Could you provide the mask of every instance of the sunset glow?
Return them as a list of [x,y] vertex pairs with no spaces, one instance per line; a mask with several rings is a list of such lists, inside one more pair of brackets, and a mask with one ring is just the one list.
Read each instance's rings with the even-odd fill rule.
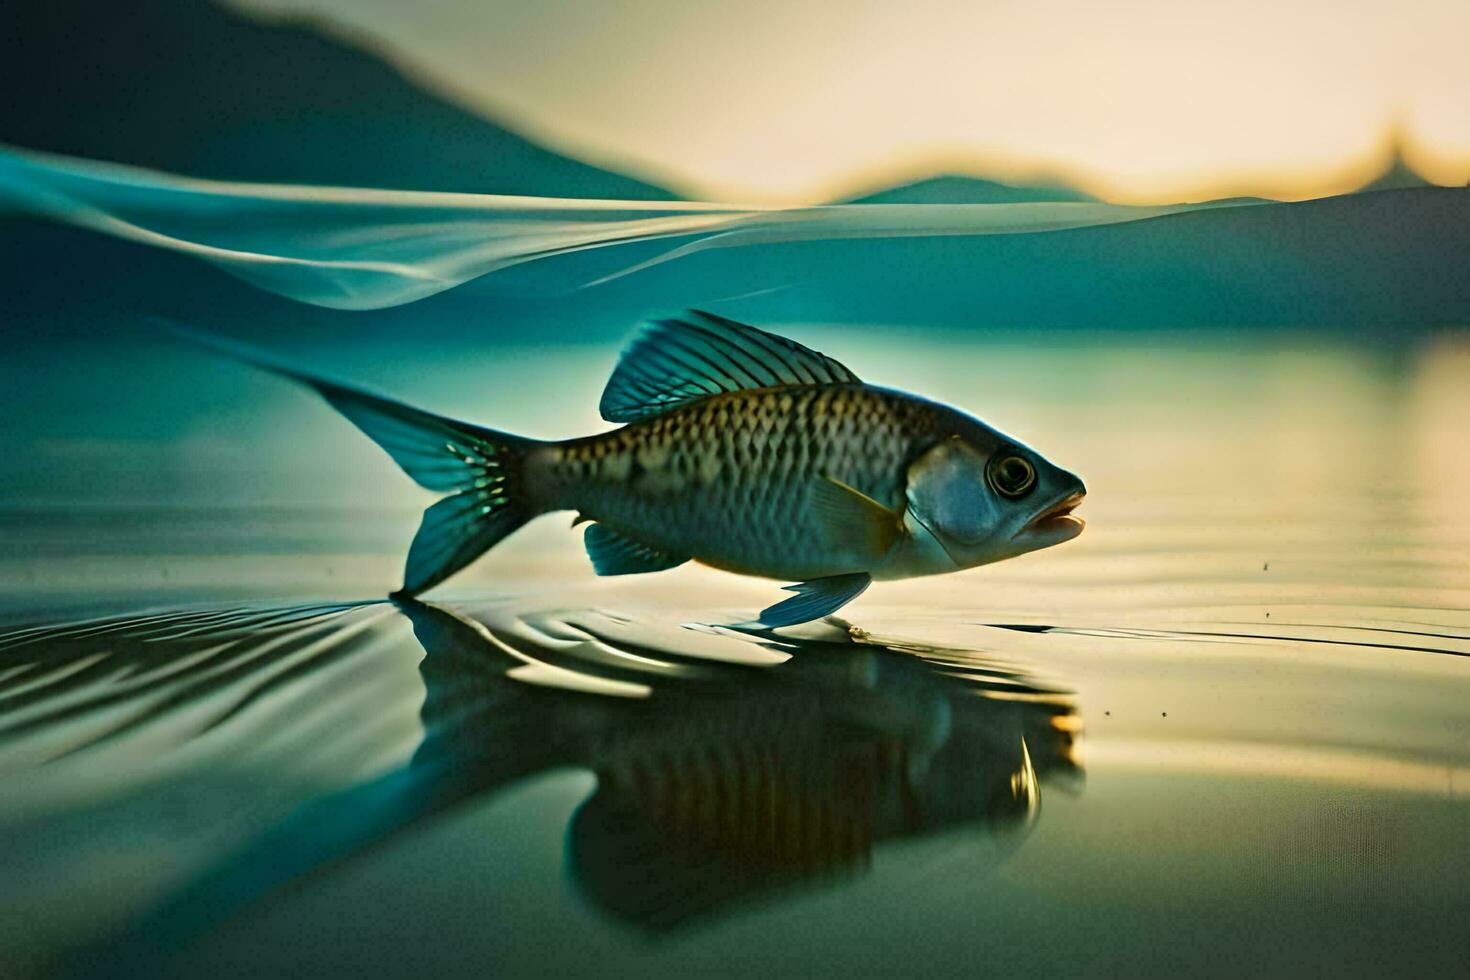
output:
[[1470,30],[1470,5],[1449,0],[1393,5],[1363,2],[1127,3],[805,3],[686,4],[651,0],[615,5],[567,2],[468,5],[446,0],[407,5],[377,0],[232,0],[236,6],[264,16],[310,17],[349,41],[379,50],[419,82],[564,152],[627,170],[694,197],[784,204],[824,201],[902,180],[949,172],[1014,180],[1053,179],[1120,203],[1155,203],[1243,194],[1298,198],[1348,191],[1370,179],[1389,162],[1389,132],[1400,127],[1411,167],[1434,183],[1463,184],[1470,175],[1470,63],[1462,52]]

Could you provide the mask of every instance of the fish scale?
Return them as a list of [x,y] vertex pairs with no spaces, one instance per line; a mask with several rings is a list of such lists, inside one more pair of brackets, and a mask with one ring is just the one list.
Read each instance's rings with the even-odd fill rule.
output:
[[555,507],[570,509],[671,554],[686,555],[717,567],[784,578],[808,578],[854,571],[861,556],[851,553],[822,553],[812,546],[821,533],[807,505],[813,483],[824,477],[840,481],[895,511],[902,510],[905,468],[913,456],[945,429],[939,407],[911,396],[858,384],[744,390],[712,396],[612,432],[548,446],[528,458],[528,470]]

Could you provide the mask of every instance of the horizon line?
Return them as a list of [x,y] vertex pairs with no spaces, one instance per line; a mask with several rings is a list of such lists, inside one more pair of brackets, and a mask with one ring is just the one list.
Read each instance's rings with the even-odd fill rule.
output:
[[1133,189],[1138,180],[1112,178],[1086,167],[1047,162],[998,152],[988,155],[941,147],[881,165],[856,169],[825,183],[821,192],[787,194],[689,176],[661,166],[575,146],[544,133],[544,128],[502,115],[497,118],[470,106],[464,107],[487,122],[505,128],[539,146],[578,161],[670,191],[685,200],[734,201],[779,208],[822,206],[944,177],[992,181],[1014,187],[1051,187],[1082,192],[1103,203],[1142,206],[1205,202],[1251,196],[1288,203],[1358,192],[1402,168],[1426,186],[1454,188],[1470,186],[1470,156],[1459,158],[1431,147],[1397,121],[1388,123],[1367,152],[1321,167],[1303,166],[1251,169],[1213,175],[1177,175],[1157,178],[1153,190]]

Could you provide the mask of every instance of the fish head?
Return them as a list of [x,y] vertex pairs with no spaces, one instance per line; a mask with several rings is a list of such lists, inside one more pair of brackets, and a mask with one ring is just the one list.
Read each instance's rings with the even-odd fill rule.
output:
[[957,567],[966,568],[993,562],[1068,541],[1080,534],[1085,523],[1072,512],[1085,497],[1085,486],[1079,477],[1049,462],[1037,452],[983,427],[976,434],[949,436],[926,450],[907,468],[907,510],[923,531],[931,535]]

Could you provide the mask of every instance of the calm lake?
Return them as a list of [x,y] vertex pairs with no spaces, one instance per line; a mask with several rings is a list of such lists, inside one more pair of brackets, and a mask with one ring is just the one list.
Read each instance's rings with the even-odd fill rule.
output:
[[[1057,548],[952,576],[876,585],[832,623],[766,636],[724,630],[780,596],[775,584],[689,566],[649,576],[596,580],[565,514],[540,519],[417,605],[386,603],[428,495],[322,402],[276,379],[167,343],[19,345],[0,366],[12,420],[0,439],[0,959],[5,975],[311,973],[1073,973],[1459,973],[1470,950],[1470,440],[1470,334],[1446,334],[1391,348],[1348,344],[1321,334],[984,335],[774,324],[868,379],[971,410],[1087,480],[1083,536]],[[437,411],[544,438],[597,431],[596,401],[619,347],[616,338],[552,346],[277,345],[283,355]]]

